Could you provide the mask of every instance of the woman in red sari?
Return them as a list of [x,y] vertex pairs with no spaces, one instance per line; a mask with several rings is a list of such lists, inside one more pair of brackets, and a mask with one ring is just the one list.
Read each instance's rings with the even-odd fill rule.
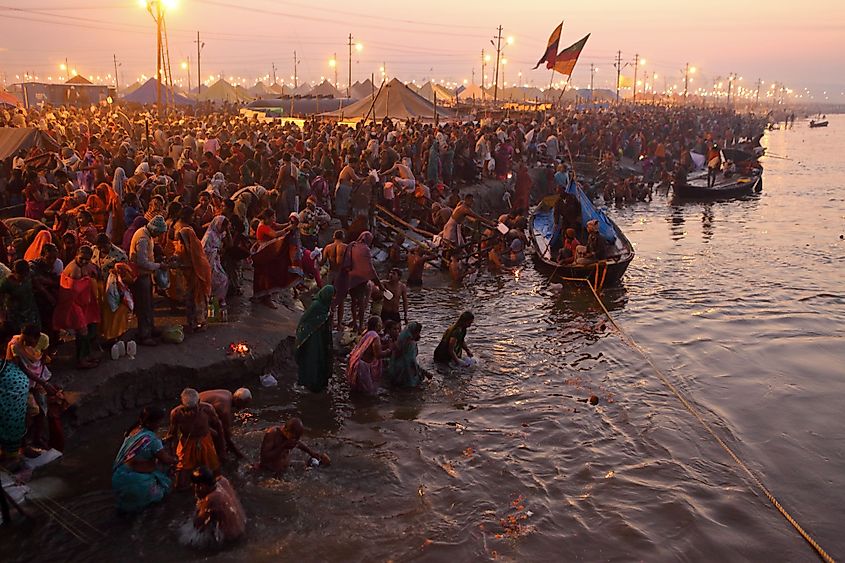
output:
[[53,314],[53,327],[57,330],[73,331],[76,336],[76,358],[78,368],[92,368],[99,364],[92,356],[94,342],[97,332],[97,324],[100,320],[100,309],[97,298],[97,288],[94,269],[90,262],[93,254],[91,246],[81,246],[78,251],[75,259],[67,265],[60,278],[60,285],[57,304]]
[[295,214],[291,214],[290,222],[286,227],[275,222],[276,212],[269,208],[262,213],[261,223],[256,230],[256,242],[251,252],[254,269],[253,292],[253,299],[272,309],[278,308],[271,298],[276,290],[289,288],[299,282],[304,276],[300,263],[301,253],[299,238],[298,221]]

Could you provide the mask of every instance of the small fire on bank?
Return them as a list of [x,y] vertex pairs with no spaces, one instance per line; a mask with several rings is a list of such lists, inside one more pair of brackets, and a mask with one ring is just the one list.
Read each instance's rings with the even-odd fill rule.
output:
[[250,347],[246,341],[242,341],[238,342],[234,342],[229,344],[227,351],[227,355],[230,356],[245,357],[249,356],[251,359],[253,356]]

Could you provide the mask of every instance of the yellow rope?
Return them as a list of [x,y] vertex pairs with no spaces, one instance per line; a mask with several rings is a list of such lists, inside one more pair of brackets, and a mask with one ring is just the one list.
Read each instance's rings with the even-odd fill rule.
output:
[[639,353],[651,367],[663,383],[667,386],[686,409],[690,413],[700,422],[705,429],[742,470],[747,474],[768,499],[771,503],[826,563],[833,563],[834,559],[804,529],[786,509],[781,504],[771,491],[765,486],[761,480],[739,457],[727,443],[714,431],[712,427],[674,385],[668,379],[654,363],[649,356],[616,322],[602,301],[595,288],[588,279],[578,278],[562,278],[568,281],[579,281],[586,282],[590,288],[592,293],[608,319],[627,343]]

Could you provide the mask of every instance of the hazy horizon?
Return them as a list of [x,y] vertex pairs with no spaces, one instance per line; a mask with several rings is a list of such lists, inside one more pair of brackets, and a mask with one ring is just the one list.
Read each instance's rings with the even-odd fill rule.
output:
[[[500,68],[500,82],[548,87],[551,72],[545,69],[532,70],[553,28],[564,19],[560,49],[592,33],[572,77],[572,87],[589,87],[590,65],[596,65],[595,88],[615,87],[613,60],[621,49],[623,64],[632,62],[636,53],[647,62],[639,68],[638,79],[653,84],[657,91],[681,82],[685,62],[697,68],[691,90],[726,80],[731,73],[744,77],[740,85],[751,90],[761,78],[764,90],[776,81],[798,92],[808,88],[813,101],[845,102],[845,7],[836,0],[810,0],[798,11],[794,3],[770,2],[763,6],[715,0],[704,7],[682,6],[667,0],[648,0],[638,3],[607,1],[566,7],[544,0],[514,9],[497,9],[484,5],[433,0],[411,12],[405,4],[378,1],[366,3],[360,10],[336,0],[326,0],[316,8],[305,3],[256,0],[240,4],[224,0],[166,0],[177,3],[167,11],[169,49],[173,78],[187,87],[187,71],[180,66],[190,58],[191,85],[196,86],[196,31],[202,32],[202,80],[233,77],[250,86],[258,79],[272,82],[272,66],[275,62],[278,82],[292,83],[294,51],[298,52],[298,81],[335,80],[329,61],[336,53],[338,84],[348,83],[348,33],[363,47],[353,51],[352,81],[375,76],[378,81],[384,66],[388,76],[410,81],[480,82],[482,48],[491,55],[486,84],[492,83],[496,51],[490,42],[501,24],[504,38],[513,37],[512,46],[503,41],[505,65]],[[0,70],[6,83],[18,82],[25,72],[44,80],[64,80],[63,62],[82,75],[109,82],[114,72],[113,54],[117,56],[119,81],[123,86],[155,72],[155,23],[138,2],[125,0],[98,5],[82,0],[40,0],[24,7],[0,6],[0,16],[5,25],[0,44]],[[622,74],[633,77],[632,64]]]

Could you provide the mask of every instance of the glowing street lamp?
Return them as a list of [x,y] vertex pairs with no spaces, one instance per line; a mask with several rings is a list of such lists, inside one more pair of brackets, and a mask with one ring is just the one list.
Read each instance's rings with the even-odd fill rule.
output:
[[334,71],[334,84],[336,88],[337,86],[337,81],[338,83],[337,74],[337,63],[336,52],[331,59],[329,61],[329,65]]

